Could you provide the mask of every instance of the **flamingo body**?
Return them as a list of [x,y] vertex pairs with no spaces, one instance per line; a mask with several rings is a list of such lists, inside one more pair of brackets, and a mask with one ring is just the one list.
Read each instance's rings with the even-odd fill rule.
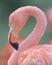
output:
[[51,62],[52,56],[52,45],[37,45],[39,46],[35,46],[31,48],[24,51],[20,54],[18,64],[21,65],[52,65],[52,60]]

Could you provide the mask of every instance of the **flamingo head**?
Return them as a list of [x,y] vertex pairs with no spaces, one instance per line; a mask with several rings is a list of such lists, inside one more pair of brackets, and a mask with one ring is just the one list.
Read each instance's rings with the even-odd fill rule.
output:
[[15,20],[14,22],[14,18],[16,17],[13,16],[16,16],[12,13],[9,17],[9,26],[10,28],[8,36],[8,40],[12,46],[13,47],[17,50],[18,48],[18,42],[16,42],[16,40],[19,30],[19,23],[17,21],[17,24]]
[[[17,10],[19,9],[16,10],[12,13],[11,14],[9,17],[9,26],[10,28],[8,36],[8,40],[11,42],[12,41],[10,41],[12,34],[14,38],[17,38],[18,36],[18,34],[23,28],[26,23],[23,21],[26,21],[26,16],[24,16],[24,15],[21,10],[22,9]],[[17,47],[18,49],[18,44]],[[16,45],[15,46],[16,48]]]

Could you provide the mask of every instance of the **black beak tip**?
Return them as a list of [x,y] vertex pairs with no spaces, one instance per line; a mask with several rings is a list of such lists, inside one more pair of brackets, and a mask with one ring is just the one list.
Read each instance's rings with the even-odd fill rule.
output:
[[13,46],[17,51],[18,49],[18,43],[14,43]]
[[18,43],[17,42],[15,43],[10,42],[11,45],[17,50],[18,50]]

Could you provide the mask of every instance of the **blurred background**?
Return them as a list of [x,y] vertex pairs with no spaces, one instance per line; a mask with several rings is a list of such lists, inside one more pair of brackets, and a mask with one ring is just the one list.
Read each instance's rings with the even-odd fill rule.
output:
[[[0,0],[0,50],[3,48],[8,39],[8,34],[9,30],[8,21],[9,16],[11,13],[12,12],[18,8],[23,6],[30,5],[36,6],[43,10],[44,11],[48,8],[52,7],[52,0]],[[30,17],[27,22],[24,28],[19,35],[23,37],[25,39],[30,33],[33,29],[36,23],[36,20],[32,17]],[[42,44],[48,43],[51,38],[52,40],[52,36],[50,35],[50,31],[49,33],[48,26],[44,35],[40,41],[41,45]],[[27,31],[28,31],[28,32],[27,33]]]

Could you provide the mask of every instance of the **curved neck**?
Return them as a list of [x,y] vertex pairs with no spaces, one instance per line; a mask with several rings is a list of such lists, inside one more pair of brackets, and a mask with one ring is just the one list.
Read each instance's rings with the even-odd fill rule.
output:
[[[37,22],[35,27],[30,35],[21,44],[19,48],[19,50],[23,51],[22,50],[24,50],[27,49],[29,47],[34,45],[37,45],[45,32],[45,33],[46,27],[47,26],[47,20],[46,20],[45,14],[38,8],[33,6],[26,6],[26,7],[23,7],[19,9],[21,14],[22,13],[23,15],[20,16],[24,17],[25,20],[22,23],[25,24],[30,16],[34,16],[36,18],[36,21]],[[21,49],[23,49],[21,50]]]

